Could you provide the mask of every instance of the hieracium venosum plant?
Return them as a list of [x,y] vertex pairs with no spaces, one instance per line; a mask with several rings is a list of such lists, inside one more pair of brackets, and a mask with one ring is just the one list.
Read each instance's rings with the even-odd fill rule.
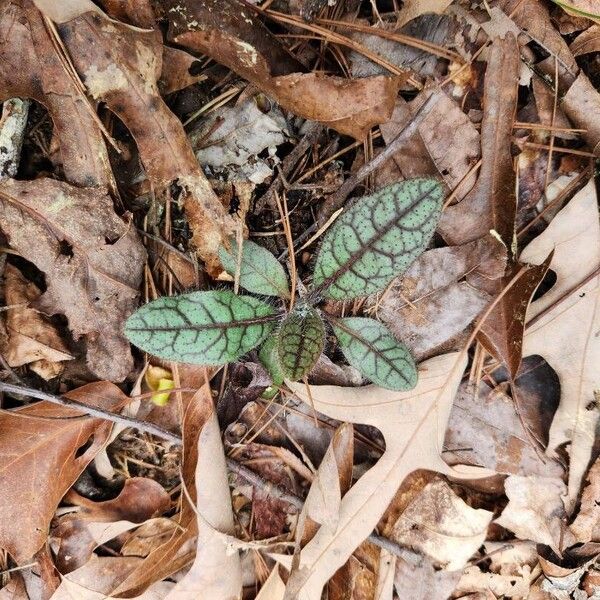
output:
[[336,317],[319,308],[324,300],[348,301],[363,297],[382,290],[397,276],[402,274],[425,249],[435,230],[441,210],[443,193],[440,183],[436,179],[420,178],[390,185],[371,195],[357,199],[342,214],[325,235],[316,258],[312,280],[304,296],[287,309],[290,292],[287,275],[282,265],[265,249],[250,241],[243,241],[240,258],[238,246],[233,242],[231,249],[221,248],[221,262],[230,276],[238,273],[240,286],[258,296],[279,297],[279,303],[227,290],[194,292],[174,297],[162,297],[142,307],[127,320],[126,335],[135,345],[151,354],[173,361],[220,366],[235,361],[261,344],[260,358],[268,367],[275,379],[301,380],[308,374],[323,350],[329,324],[347,361],[374,383],[391,390],[409,390],[417,384],[417,370],[410,352],[385,326],[375,319],[360,317]]

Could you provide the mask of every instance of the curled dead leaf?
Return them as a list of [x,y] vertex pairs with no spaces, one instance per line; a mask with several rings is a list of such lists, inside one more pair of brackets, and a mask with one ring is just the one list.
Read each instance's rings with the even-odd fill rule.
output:
[[86,343],[88,368],[99,377],[114,381],[122,381],[131,371],[133,364],[129,344],[121,333],[124,321],[137,306],[138,288],[140,284],[145,257],[145,251],[135,230],[123,222],[114,212],[111,198],[99,189],[79,189],[54,180],[41,178],[31,182],[10,180],[0,183],[0,205],[3,209],[3,219],[0,225],[14,250],[37,266],[45,274],[47,289],[39,300],[37,308],[49,314],[64,314],[69,322],[69,327],[75,338],[83,338]]
[[169,25],[168,39],[193,51],[210,56],[276,99],[283,107],[304,118],[322,122],[342,133],[363,139],[374,125],[385,122],[391,114],[399,87],[409,77],[379,76],[351,80],[305,72],[304,68],[263,25],[255,15],[252,7],[238,0],[232,0],[225,5],[217,0],[207,0],[203,2],[191,2],[187,0],[169,0],[167,14]]
[[[18,269],[8,263],[4,268],[5,290],[5,299],[7,306],[12,308],[6,312],[6,324],[8,339],[3,353],[10,367],[16,367],[29,364],[35,372],[42,366],[44,373],[49,371],[58,375],[61,370],[61,362],[73,359],[57,331],[50,321],[34,309],[30,308],[30,304],[35,303],[42,294],[35,284],[26,280]],[[45,361],[46,365],[39,365],[41,361]]]
[[[19,564],[29,560],[46,540],[51,519],[60,500],[100,449],[110,434],[111,424],[105,420],[82,417],[80,411],[44,402],[27,406],[17,411],[0,413],[0,496],[3,500],[0,510],[0,547],[8,551]],[[129,399],[114,385],[105,381],[87,385],[67,393],[66,397],[112,411],[119,410]]]

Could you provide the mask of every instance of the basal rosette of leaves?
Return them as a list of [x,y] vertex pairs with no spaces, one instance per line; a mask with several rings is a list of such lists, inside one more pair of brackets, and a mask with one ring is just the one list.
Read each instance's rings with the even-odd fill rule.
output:
[[276,386],[286,378],[295,381],[306,377],[323,351],[328,323],[347,361],[377,385],[395,390],[410,390],[417,384],[417,369],[409,350],[380,322],[364,317],[338,318],[329,315],[319,307],[323,300],[352,300],[383,290],[392,279],[402,274],[426,248],[436,228],[442,207],[443,191],[439,181],[429,178],[417,178],[388,186],[351,204],[325,235],[316,259],[313,280],[307,294],[288,313],[283,302],[291,297],[288,278],[282,265],[265,249],[250,241],[243,241],[240,257],[238,246],[232,240],[231,249],[221,248],[220,257],[225,270],[232,276],[238,274],[240,286],[253,294],[281,299],[279,303],[223,290],[195,292],[175,297],[160,298],[142,307],[127,320],[125,332],[130,341],[146,352],[169,360],[208,365],[221,365],[235,361],[264,342],[259,358],[271,373]]

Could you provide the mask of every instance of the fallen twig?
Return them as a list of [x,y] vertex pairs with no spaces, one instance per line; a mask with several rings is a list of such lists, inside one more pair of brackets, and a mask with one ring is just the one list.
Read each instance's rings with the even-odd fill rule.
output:
[[0,392],[7,392],[50,402],[59,405],[79,410],[91,417],[100,418],[124,425],[128,427],[133,427],[179,445],[182,445],[182,438],[179,436],[157,425],[150,423],[131,417],[119,414],[83,403],[79,401],[41,391],[24,386],[10,384],[5,382],[0,382]]

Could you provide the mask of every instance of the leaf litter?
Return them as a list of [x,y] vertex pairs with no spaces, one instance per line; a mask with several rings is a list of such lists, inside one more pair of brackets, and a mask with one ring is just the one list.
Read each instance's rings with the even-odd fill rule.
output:
[[594,165],[600,146],[598,13],[592,1],[499,0],[495,2],[350,0],[151,2],[7,0],[0,9],[0,154],[0,598],[43,599],[130,597],[154,600],[192,598],[286,600],[404,600],[492,597],[581,600],[598,596],[598,512],[598,300],[600,229]]

